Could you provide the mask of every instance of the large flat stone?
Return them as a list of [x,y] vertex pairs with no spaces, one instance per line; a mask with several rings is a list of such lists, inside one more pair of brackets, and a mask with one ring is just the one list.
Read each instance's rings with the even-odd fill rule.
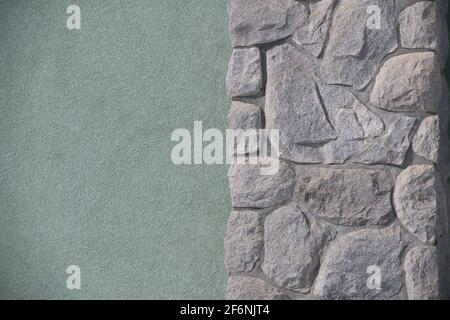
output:
[[401,172],[397,178],[393,199],[397,215],[401,223],[413,234],[421,241],[425,243],[434,244],[440,235],[439,222],[439,215],[443,201],[444,191],[437,175],[436,171],[432,165],[412,165]]
[[268,128],[275,128],[280,130],[280,140],[282,145],[291,146],[297,144],[314,144],[323,143],[337,138],[336,133],[328,121],[313,74],[313,67],[310,62],[304,55],[295,52],[295,48],[287,44],[269,50],[268,55],[268,79],[266,103],[268,107],[266,111]]
[[407,253],[405,260],[406,288],[407,288],[408,298],[412,300],[435,300],[440,299],[440,292],[439,271],[436,248],[434,247],[422,246],[413,248]]
[[423,111],[438,112],[440,102],[442,95],[442,83],[439,65],[437,61],[436,56],[433,52],[417,52],[395,56],[386,61],[380,70],[376,78],[375,83],[370,96],[370,102],[380,108],[391,111],[404,112],[418,112]]
[[254,269],[257,262],[261,259],[262,253],[264,236],[263,234],[264,218],[262,214],[254,211],[233,211],[230,216],[228,223],[228,227],[225,239],[225,260],[228,273],[250,272]]
[[265,223],[265,258],[262,268],[265,274],[277,284],[287,289],[299,292],[309,292],[311,286],[320,260],[320,255],[327,242],[331,237],[330,231],[319,225],[310,217],[308,217],[296,207],[292,205],[278,209],[268,216]]
[[228,280],[227,290],[226,297],[229,300],[289,300],[288,296],[276,288],[272,286],[264,281],[259,279],[243,276],[231,276]]
[[292,168],[286,162],[280,162],[279,170],[276,174],[270,175],[263,175],[261,172],[261,164],[235,164],[231,165],[229,172],[230,189],[231,195],[232,206],[236,208],[264,208],[286,203],[291,198],[295,182],[295,174]]
[[[402,266],[402,254],[409,241],[398,226],[391,226],[383,229],[366,229],[349,233],[335,240],[330,246],[325,257],[316,280],[314,294],[324,299],[387,299],[396,296],[400,291],[403,285]],[[371,275],[368,271],[371,266],[379,267],[381,278],[380,289],[373,288],[367,285]]]
[[[366,86],[375,74],[382,60],[397,48],[396,18],[394,0],[346,0],[340,2],[334,13],[328,43],[321,68],[322,77],[327,83],[351,86],[361,89]],[[374,13],[367,10],[372,6],[377,6],[381,11],[379,27],[373,23]]]
[[295,194],[296,200],[300,207],[317,216],[335,224],[342,225],[356,226],[371,225],[385,225],[392,217],[393,212],[390,200],[393,182],[391,176],[387,171],[363,169],[345,169],[323,168],[308,169],[299,178]]
[[228,10],[229,14],[229,30],[231,41],[233,46],[249,46],[253,45],[273,42],[287,37],[293,34],[295,30],[307,22],[308,12],[306,6],[299,2],[292,0],[229,0]]
[[314,62],[289,44],[285,44],[274,48],[268,51],[267,60],[268,70],[265,111],[267,129],[280,129],[280,153],[283,158],[300,163],[339,163],[350,162],[370,164],[387,164],[402,165],[410,145],[409,134],[416,119],[400,116],[391,120],[385,125],[381,119],[358,100],[351,91],[344,87],[327,85],[321,82],[315,77],[316,69]]

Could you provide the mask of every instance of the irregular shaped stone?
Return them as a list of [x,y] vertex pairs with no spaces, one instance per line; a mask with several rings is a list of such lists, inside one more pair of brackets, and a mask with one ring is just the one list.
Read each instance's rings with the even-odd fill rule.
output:
[[364,135],[363,128],[359,124],[356,117],[356,113],[350,109],[339,109],[336,120],[336,131],[339,137],[345,140],[352,140],[363,139]]
[[422,246],[420,247],[416,247],[411,249],[406,256],[405,261],[406,285],[407,292],[410,300],[438,300],[440,297],[439,287],[440,289],[439,276],[439,272],[436,249],[435,247],[428,247]]
[[[315,66],[305,55],[291,46],[286,44],[268,51],[268,83],[266,93],[266,110],[267,128],[280,129],[280,154],[283,158],[300,163],[342,163],[363,150],[365,139],[379,136],[384,130],[384,125],[380,118],[359,102],[357,98],[345,87],[325,85],[313,77]],[[286,85],[295,81],[300,84],[292,86]],[[321,125],[316,127],[316,123]]]
[[357,226],[369,225],[373,226],[386,224],[392,217],[392,208],[390,200],[393,181],[389,172],[381,170],[357,169],[314,168],[316,169],[309,169],[300,176],[296,190],[295,195],[296,200],[300,207],[329,222],[340,225]]
[[407,151],[410,145],[409,135],[415,122],[415,119],[410,117],[399,117],[390,127],[386,134],[377,138],[366,142],[364,146],[364,151],[352,158],[352,161],[357,163],[372,164],[386,164],[403,165]]
[[294,206],[287,206],[276,210],[266,218],[265,227],[265,258],[262,268],[265,274],[277,284],[287,289],[299,292],[309,292],[320,260],[320,255],[331,235],[329,231],[317,224],[314,220],[302,213],[299,209]]
[[439,212],[443,203],[442,195],[444,194],[439,179],[433,166],[429,165],[412,165],[401,172],[397,178],[393,199],[396,212],[401,223],[413,234],[421,241],[425,243],[434,244],[440,235],[439,224]]
[[310,10],[311,12],[308,17],[308,23],[298,29],[293,36],[293,41],[316,57],[320,56],[324,47],[331,22],[331,16],[337,1],[335,0],[323,0],[318,2],[314,2],[310,4]]
[[246,103],[238,101],[233,101],[230,110],[228,117],[230,129],[261,129],[261,109],[256,105],[250,103]]
[[372,112],[355,97],[351,91],[344,87],[340,86],[330,86],[319,83],[318,87],[319,87],[320,94],[326,108],[331,123],[334,127],[338,126],[335,120],[342,109],[352,109],[355,114],[358,124],[355,128],[363,129],[364,133],[364,138],[379,136],[384,130],[384,125],[381,119]]
[[288,37],[299,27],[305,24],[307,20],[308,13],[305,5],[293,0],[229,0],[228,13],[229,11],[229,30],[231,41],[233,46],[249,46],[259,44],[268,43]]
[[435,115],[433,116],[429,116],[422,121],[415,136],[413,140],[413,151],[417,154],[427,159],[437,163],[439,158],[439,151],[441,143],[441,134],[439,116]]
[[227,233],[225,239],[225,256],[226,266],[229,273],[250,272],[254,270],[256,263],[261,259],[264,236],[263,233],[264,218],[262,214],[254,211],[233,211],[229,217]]
[[[364,229],[346,234],[333,242],[330,246],[324,259],[315,283],[314,294],[325,299],[387,299],[393,297],[399,293],[402,287],[402,252],[410,241],[402,232],[401,228],[397,226],[392,226],[382,229]],[[380,290],[367,285],[373,271],[369,271],[374,267],[378,267],[381,275]]]
[[339,109],[336,117],[335,124],[336,130],[340,139],[342,139],[346,141],[362,139],[379,136],[383,132],[384,128],[383,122],[365,106],[356,101],[354,107],[351,109]]
[[381,68],[376,78],[375,83],[370,96],[370,102],[375,105],[385,110],[401,112],[415,112],[426,111],[437,112],[442,94],[442,85],[439,65],[433,52],[417,52],[395,56],[387,60]]
[[384,130],[384,124],[380,118],[370,111],[367,107],[360,103],[356,102],[353,108],[356,115],[356,119],[361,126],[363,130],[363,138],[373,138],[379,136]]
[[[229,177],[232,205],[236,208],[265,208],[285,203],[291,198],[295,182],[295,174],[292,168],[286,162],[280,162],[278,173],[271,175],[262,175],[262,164],[234,164],[230,166]],[[265,159],[263,162],[266,163]]]
[[[397,43],[395,5],[393,0],[347,0],[340,2],[335,10],[331,26],[328,44],[324,54],[324,59],[321,68],[322,78],[329,84],[337,84],[351,86],[361,89],[365,87],[374,76],[383,58],[396,49]],[[380,9],[380,24],[374,17],[373,11],[368,10],[375,6]]]
[[261,66],[261,56],[259,48],[249,48],[247,49],[235,49],[233,50],[229,64],[226,82],[227,91],[230,97],[243,97],[259,95],[262,91],[263,85],[263,78]]
[[258,149],[258,133],[256,129],[261,129],[261,109],[257,106],[253,104],[237,101],[233,101],[230,110],[228,117],[229,123],[229,128],[235,130],[235,154],[255,153]]
[[358,140],[349,140],[338,138],[338,139],[327,144],[322,148],[322,156],[324,160],[323,162],[327,164],[339,163],[340,164],[348,162],[352,162],[352,157],[363,150],[364,140],[356,139]]
[[[327,119],[323,105],[319,95],[318,89],[312,73],[310,63],[303,55],[288,52],[296,49],[287,44],[271,49],[268,53],[268,59],[267,114],[267,128],[280,129],[280,140],[282,144],[289,146],[297,144],[314,144],[326,142],[336,138],[336,134]],[[284,60],[292,57],[296,60],[293,68],[282,67],[290,64]]]
[[264,281],[259,279],[243,276],[231,276],[228,280],[227,292],[226,297],[229,300],[289,300],[288,296],[276,288],[270,285]]
[[442,69],[445,65],[445,61],[448,53],[448,36],[445,21],[437,10],[438,4],[434,1],[420,1],[404,9],[399,16],[399,26],[401,42],[401,47],[412,49],[429,49],[437,52]]

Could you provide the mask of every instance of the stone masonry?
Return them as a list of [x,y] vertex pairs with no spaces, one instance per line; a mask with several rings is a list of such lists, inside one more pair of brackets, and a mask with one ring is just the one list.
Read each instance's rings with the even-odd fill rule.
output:
[[[233,49],[226,84],[232,103],[230,110],[230,127],[234,129],[279,129],[279,169],[274,175],[262,175],[259,163],[231,164],[229,178],[233,210],[225,239],[225,260],[228,273],[227,299],[448,299],[448,257],[449,227],[447,211],[449,165],[447,127],[449,120],[447,83],[442,73],[448,52],[446,16],[448,1],[381,0],[229,0],[229,31]],[[246,148],[247,153],[235,156],[249,159],[258,156],[257,148]]]

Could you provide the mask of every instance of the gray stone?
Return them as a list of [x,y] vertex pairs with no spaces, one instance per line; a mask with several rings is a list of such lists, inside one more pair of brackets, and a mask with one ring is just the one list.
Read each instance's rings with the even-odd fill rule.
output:
[[307,22],[308,13],[305,5],[293,0],[229,0],[228,10],[229,14],[229,30],[231,41],[233,46],[249,46],[253,45],[273,42],[287,37],[293,34],[295,30]]
[[399,20],[399,26],[401,42],[401,47],[412,49],[429,49],[437,52],[442,69],[445,65],[445,61],[448,53],[448,36],[445,21],[437,10],[438,4],[434,1],[420,1],[406,8],[400,13]]
[[365,138],[373,138],[381,135],[384,130],[384,124],[380,118],[370,111],[367,107],[360,103],[356,102],[353,108],[356,115],[357,121],[362,126],[364,135],[362,136]]
[[341,108],[338,112],[335,121],[335,127],[338,134],[339,138],[348,141],[375,137],[380,135],[384,129],[384,125],[382,121],[366,107],[358,102],[355,103],[352,109]]
[[[287,44],[271,49],[268,53],[268,70],[267,103],[266,113],[267,117],[267,128],[280,129],[280,138],[281,144],[292,146],[296,144],[314,144],[321,143],[336,139],[337,135],[328,121],[308,59],[304,56],[300,54],[292,53],[293,47]],[[290,63],[285,59],[295,59],[292,64],[293,68],[287,67]]]
[[392,208],[390,200],[393,182],[390,173],[382,170],[356,169],[315,168],[307,170],[299,178],[295,194],[296,200],[300,207],[329,222],[340,225],[357,226],[369,225],[373,226],[386,224],[392,217]]
[[293,41],[316,57],[320,56],[324,47],[331,22],[332,13],[337,1],[335,0],[323,0],[318,2],[312,2],[310,5],[310,10],[311,12],[308,17],[308,23],[298,29],[293,36]]
[[[313,89],[299,97],[295,96],[308,90],[299,91],[296,85],[280,91],[276,84],[283,86],[287,81],[296,81],[305,87],[314,72],[310,70],[314,68],[302,54],[296,53],[290,45],[282,45],[268,52],[268,81],[266,103],[266,109],[267,127],[280,129],[280,153],[283,158],[300,163],[343,163],[347,161],[358,163],[373,164],[379,163],[386,164],[402,165],[410,144],[409,135],[416,119],[400,116],[389,121],[386,131],[383,121],[365,106],[347,89],[342,87],[325,85],[313,79],[318,100],[314,100],[315,96]],[[298,109],[308,110],[316,101],[317,108],[315,114],[301,117]],[[307,124],[311,121],[323,124],[321,129]],[[303,70],[296,76],[294,70]],[[297,63],[304,61],[301,67],[297,67]],[[295,114],[299,114],[299,120],[296,119]],[[311,139],[305,139],[309,135]]]
[[261,54],[259,48],[250,48],[246,49],[234,49],[232,53],[228,68],[228,72],[226,82],[227,90],[230,97],[240,97],[255,96],[261,94],[263,86],[263,77],[261,63]]
[[261,109],[257,106],[253,104],[237,101],[233,101],[230,110],[228,117],[229,123],[229,128],[235,130],[236,137],[235,138],[235,154],[255,153],[258,149],[258,133],[257,129],[261,129]]
[[229,300],[289,300],[288,296],[282,292],[278,289],[274,287],[262,280],[255,278],[248,277],[244,276],[231,276],[228,280],[227,292],[226,297]]
[[338,112],[335,122],[336,122],[336,131],[339,137],[345,140],[355,140],[364,138],[364,134],[362,126],[360,126],[356,117],[356,113],[350,109],[340,109]]
[[[387,299],[393,297],[399,293],[402,287],[402,253],[410,241],[406,237],[398,226],[392,226],[382,229],[364,229],[346,234],[333,242],[328,249],[315,283],[314,294],[325,299]],[[381,274],[380,290],[367,285],[371,275],[372,275],[371,266],[378,267]]]
[[229,114],[228,118],[229,122],[229,129],[261,129],[261,109],[256,105],[250,103],[246,103],[238,101],[233,101],[231,105]]
[[310,217],[308,217],[296,207],[292,205],[278,209],[268,216],[265,223],[265,258],[262,268],[265,274],[277,284],[287,289],[299,292],[309,292],[320,260],[320,255],[331,235],[327,229],[319,225]]
[[426,111],[437,112],[442,94],[442,85],[439,65],[433,52],[417,52],[395,56],[386,61],[380,70],[376,78],[375,83],[370,96],[370,102],[375,105],[383,109],[391,111],[410,112],[415,112]]
[[435,115],[433,116],[429,116],[422,121],[416,134],[413,140],[413,151],[417,154],[427,159],[437,163],[439,158],[439,153],[441,142],[441,134],[439,116]]
[[436,247],[428,247],[422,246],[420,247],[416,247],[410,250],[406,256],[405,261],[406,285],[409,300],[436,300],[440,299],[440,294],[439,290],[440,286],[439,279],[439,271],[437,259]]
[[357,163],[372,164],[386,164],[403,165],[407,151],[410,145],[409,135],[415,122],[415,119],[410,117],[400,117],[391,125],[385,135],[371,140],[365,141],[364,147],[364,151],[354,157],[352,161]]
[[425,243],[434,244],[440,235],[439,226],[439,212],[443,203],[441,198],[444,192],[433,165],[412,165],[401,172],[397,178],[393,199],[396,212],[401,223],[413,234],[421,241]]
[[[278,173],[271,175],[262,175],[262,164],[234,164],[230,166],[229,177],[231,193],[231,199],[233,207],[238,208],[264,208],[282,204],[286,202],[291,198],[295,182],[295,174],[292,168],[286,162],[280,162]],[[264,159],[262,162],[267,163]]]
[[[328,84],[338,84],[352,86],[362,90],[374,76],[383,58],[397,48],[396,18],[394,0],[348,0],[340,2],[335,10],[331,26],[328,44],[324,54],[324,59],[321,68],[322,76]],[[381,14],[379,26],[374,23],[374,13],[368,10],[372,6],[376,6],[381,9]]]
[[229,273],[250,272],[254,269],[257,262],[261,259],[264,237],[263,232],[264,218],[262,214],[254,211],[233,211],[229,217],[227,233],[225,239],[225,256],[226,266]]
[[[280,153],[283,158],[300,163],[342,163],[371,146],[366,139],[380,136],[384,131],[384,125],[381,119],[360,102],[348,89],[340,86],[330,86],[322,83],[314,76],[316,69],[315,64],[303,54],[290,45],[286,44],[269,50],[267,56],[268,72],[265,110],[268,129],[280,129]],[[393,140],[399,139],[396,132]]]

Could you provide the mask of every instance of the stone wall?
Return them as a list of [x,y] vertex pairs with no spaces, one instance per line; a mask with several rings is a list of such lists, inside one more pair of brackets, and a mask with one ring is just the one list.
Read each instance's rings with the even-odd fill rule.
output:
[[[230,60],[227,87],[232,103],[230,110],[230,128],[255,128],[280,129],[279,150],[280,168],[274,176],[261,175],[261,164],[232,164],[229,176],[233,211],[230,217],[225,242],[225,259],[229,276],[227,299],[446,299],[448,273],[447,264],[448,221],[446,203],[448,163],[447,151],[448,97],[447,83],[442,73],[447,55],[446,1],[382,0],[319,0],[313,1],[277,0],[229,0],[229,33],[234,49]],[[258,151],[247,148],[245,157],[256,157]]]

